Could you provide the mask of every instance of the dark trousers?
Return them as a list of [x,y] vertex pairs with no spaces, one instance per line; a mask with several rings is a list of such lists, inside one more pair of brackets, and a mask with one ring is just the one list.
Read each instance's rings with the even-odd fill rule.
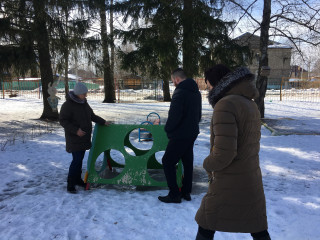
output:
[[170,139],[167,146],[165,153],[162,160],[164,171],[169,189],[169,195],[174,198],[180,194],[179,189],[177,184],[176,171],[176,165],[181,158],[182,162],[184,171],[184,177],[182,183],[182,189],[183,193],[191,193],[192,188],[193,170],[193,149],[195,138],[187,139],[180,140]]
[[[199,226],[198,231],[196,238],[196,240],[212,240],[214,236],[215,232],[215,231],[205,229]],[[251,233],[251,236],[255,239],[266,239],[264,240],[270,239],[270,238],[269,234],[267,230],[266,230],[259,232],[255,233]]]
[[68,178],[72,179],[77,180],[80,178],[81,178],[82,166],[83,160],[85,153],[85,151],[75,151],[77,152],[72,152],[73,159],[70,165],[69,170]]

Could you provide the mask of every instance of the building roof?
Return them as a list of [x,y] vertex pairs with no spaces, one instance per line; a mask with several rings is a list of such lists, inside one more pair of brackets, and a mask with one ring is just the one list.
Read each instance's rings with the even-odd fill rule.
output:
[[282,44],[275,44],[273,45],[268,45],[268,48],[272,48],[287,49],[292,49],[292,47],[288,45]]
[[[255,35],[248,32],[245,33],[235,38],[236,42],[237,40],[239,44],[244,46],[248,46],[252,49],[259,49],[260,47],[260,36]],[[268,48],[280,48],[278,49],[286,48],[291,49],[292,47],[288,45],[282,44],[281,43],[270,40],[269,39],[269,43]]]

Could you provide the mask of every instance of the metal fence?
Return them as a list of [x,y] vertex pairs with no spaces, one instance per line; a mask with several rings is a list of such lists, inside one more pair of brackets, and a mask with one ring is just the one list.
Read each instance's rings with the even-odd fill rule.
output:
[[[147,81],[143,81],[139,79],[128,79],[124,80],[120,79],[115,81],[115,90],[116,102],[146,102],[163,101],[163,82],[159,80]],[[0,89],[2,98],[8,98],[20,96],[27,98],[42,98],[42,88],[40,79],[26,80],[9,80],[1,81]],[[85,80],[81,80],[88,88],[88,99],[103,101],[105,96],[103,79],[87,79]],[[56,86],[57,92],[57,96],[64,100],[65,98],[65,91],[64,82],[60,81]],[[76,81],[68,81],[69,89],[73,90]],[[171,85],[169,86],[171,96],[175,87]],[[202,91],[205,97],[208,91]]]
[[[309,81],[302,79],[293,79],[283,78],[281,79],[269,79],[265,99],[269,101],[275,100],[286,101],[320,102],[320,81]],[[144,81],[136,79],[128,79],[124,80],[115,80],[115,90],[116,102],[146,102],[163,101],[163,82],[159,80],[148,81]],[[27,98],[42,98],[42,88],[40,79],[28,80],[13,80],[9,79],[1,81],[0,89],[2,98],[7,98],[19,96]],[[105,97],[103,79],[87,79],[80,82],[85,83],[89,90],[88,94],[88,98],[94,100],[103,101]],[[202,94],[203,100],[207,98],[208,91],[202,78],[197,78],[196,81]],[[57,96],[64,100],[65,98],[64,82],[60,82],[57,86]],[[69,81],[69,89],[73,89],[75,81]],[[171,83],[170,88],[170,94],[172,95],[175,87]]]
[[305,79],[292,79],[283,77],[282,79],[269,79],[267,89],[265,100],[293,101],[316,102],[320,102],[320,81],[312,81]]

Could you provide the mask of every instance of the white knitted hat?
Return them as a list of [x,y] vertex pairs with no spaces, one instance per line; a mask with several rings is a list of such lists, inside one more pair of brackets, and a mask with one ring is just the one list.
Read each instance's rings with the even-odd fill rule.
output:
[[88,92],[88,89],[85,84],[84,84],[80,82],[78,82],[74,87],[73,91],[75,95],[79,95],[84,94]]

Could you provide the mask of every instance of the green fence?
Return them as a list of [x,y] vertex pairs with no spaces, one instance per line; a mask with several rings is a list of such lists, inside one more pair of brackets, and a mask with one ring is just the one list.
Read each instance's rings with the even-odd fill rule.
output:
[[1,89],[6,90],[33,90],[39,88],[39,86],[42,84],[38,81],[13,81],[9,82],[2,82],[1,85]]

